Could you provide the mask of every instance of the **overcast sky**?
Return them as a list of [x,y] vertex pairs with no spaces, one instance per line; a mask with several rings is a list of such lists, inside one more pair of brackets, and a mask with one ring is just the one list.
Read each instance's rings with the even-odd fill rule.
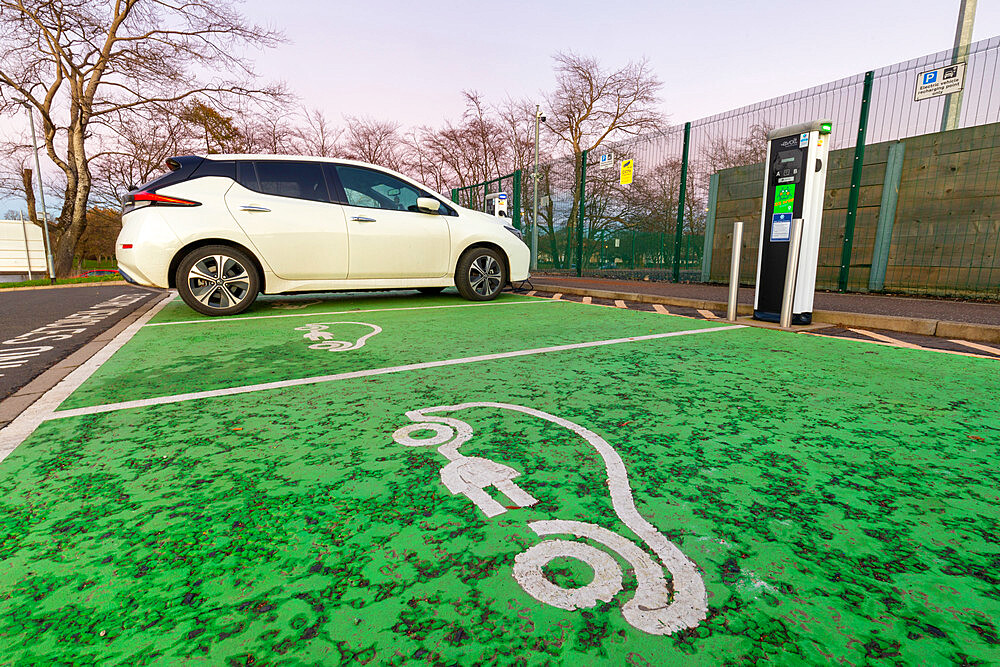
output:
[[[250,0],[244,7],[251,18],[283,29],[290,42],[259,58],[260,74],[287,82],[306,105],[323,109],[334,120],[346,115],[367,115],[408,125],[435,125],[461,114],[463,89],[475,89],[494,102],[509,96],[536,99],[553,85],[551,54],[564,49],[595,56],[610,68],[647,56],[664,85],[664,108],[673,123],[692,120],[861,72],[950,48],[953,44],[959,0],[876,0],[800,1],[703,0],[699,2],[654,0],[457,2],[434,0],[370,0],[363,2]],[[979,0],[973,40],[1000,35],[1000,0]]]

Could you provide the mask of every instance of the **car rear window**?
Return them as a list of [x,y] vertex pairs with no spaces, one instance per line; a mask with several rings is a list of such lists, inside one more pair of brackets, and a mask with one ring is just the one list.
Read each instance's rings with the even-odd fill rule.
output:
[[151,180],[138,187],[138,191],[151,192],[164,187],[185,181],[190,179],[205,159],[197,156],[181,156],[169,158],[166,162],[167,166],[170,171]]
[[205,159],[194,173],[193,178],[198,178],[214,176],[235,179],[235,162],[230,160],[217,160]]

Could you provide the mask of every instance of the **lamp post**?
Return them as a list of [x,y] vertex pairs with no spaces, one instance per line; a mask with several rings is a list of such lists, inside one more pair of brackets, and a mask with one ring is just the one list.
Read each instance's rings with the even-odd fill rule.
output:
[[36,167],[36,172],[39,182],[39,193],[42,212],[44,239],[46,251],[47,267],[50,283],[55,284],[54,265],[50,243],[45,200],[38,151],[37,140],[31,107],[27,101],[23,100],[17,100],[20,105],[24,106],[29,116]]
[[533,180],[534,184],[533,195],[532,231],[531,238],[531,271],[537,271],[538,267],[538,186],[539,175],[538,172],[539,148],[539,126],[540,122],[545,122],[546,118],[541,114],[539,105],[536,105],[535,124],[535,140],[534,144],[535,150],[534,171]]

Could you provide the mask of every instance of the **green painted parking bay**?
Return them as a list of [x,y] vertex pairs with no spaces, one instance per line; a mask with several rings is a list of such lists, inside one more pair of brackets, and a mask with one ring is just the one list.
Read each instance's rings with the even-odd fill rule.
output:
[[436,303],[420,299],[362,299],[354,302],[355,310],[331,308],[329,302],[311,305],[305,310],[267,310],[242,318],[178,318],[178,310],[192,312],[182,304],[172,302],[60,407],[64,409],[269,382],[562,345],[719,326],[710,323],[647,313],[628,313],[619,309],[587,307],[578,303],[516,297],[483,304],[445,298]]
[[[771,661],[788,664],[998,663],[997,503],[1000,384],[993,361],[750,328],[692,329],[702,322],[595,306],[524,305],[528,330],[564,325],[578,342],[613,339],[647,328],[680,335],[261,389],[230,395],[183,397],[164,404],[66,416],[57,412],[0,465],[0,559],[0,653],[11,663],[232,664],[715,664]],[[144,333],[185,327],[146,327],[70,399],[80,405],[104,404],[119,359],[139,359]],[[378,314],[420,330],[433,329],[430,310]],[[458,336],[440,341],[442,358],[462,358]],[[391,330],[386,319],[381,333],[339,357],[359,356]],[[464,314],[486,309],[453,310],[456,328],[475,330]],[[399,361],[409,340],[385,337]]]

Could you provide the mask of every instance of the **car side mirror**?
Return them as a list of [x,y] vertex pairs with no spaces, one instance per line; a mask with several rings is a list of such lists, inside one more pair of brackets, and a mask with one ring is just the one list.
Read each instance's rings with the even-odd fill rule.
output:
[[437,199],[430,197],[418,197],[416,204],[417,208],[420,212],[429,213],[438,213],[440,210],[440,203]]

